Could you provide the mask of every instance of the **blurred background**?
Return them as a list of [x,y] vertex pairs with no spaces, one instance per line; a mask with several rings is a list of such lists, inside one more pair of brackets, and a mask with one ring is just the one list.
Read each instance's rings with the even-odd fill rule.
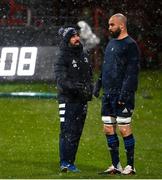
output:
[[[141,50],[141,69],[154,69],[162,67],[162,23],[160,23],[162,18],[162,1],[142,0],[144,1],[137,0],[133,3],[129,0],[86,0],[82,1],[76,0],[17,0],[0,0],[0,47],[2,61],[0,67],[1,72],[0,77],[0,81],[11,80],[9,81],[26,79],[27,80],[40,80],[53,81],[53,61],[57,58],[58,50],[57,46],[59,41],[57,34],[58,29],[62,26],[70,26],[68,25],[76,26],[79,21],[84,21],[89,25],[92,31],[99,39],[99,43],[91,48],[91,59],[94,70],[99,70],[101,66],[105,47],[109,40],[108,23],[108,19],[112,14],[120,12],[124,14],[128,17],[128,25],[129,33],[137,42]],[[21,55],[21,47],[37,47],[37,49],[30,48],[29,50],[22,50],[22,54],[25,54],[26,58],[24,59],[31,58],[30,65],[26,64],[17,71],[19,60],[19,52]],[[12,57],[13,53],[16,57],[15,64],[11,62],[14,58]],[[19,47],[15,50],[9,48],[9,47]],[[33,50],[36,54],[36,57],[33,57]],[[1,49],[4,47],[7,47],[10,49]],[[47,72],[43,71],[46,66]],[[18,72],[22,70],[24,72]]]

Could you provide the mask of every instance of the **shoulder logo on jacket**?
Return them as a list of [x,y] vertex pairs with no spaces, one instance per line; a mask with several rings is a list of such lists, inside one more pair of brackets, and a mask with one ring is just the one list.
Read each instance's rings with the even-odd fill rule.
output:
[[77,63],[76,60],[73,59],[72,64],[75,69],[77,67]]
[[84,62],[87,63],[88,63],[88,58],[86,57],[84,57]]

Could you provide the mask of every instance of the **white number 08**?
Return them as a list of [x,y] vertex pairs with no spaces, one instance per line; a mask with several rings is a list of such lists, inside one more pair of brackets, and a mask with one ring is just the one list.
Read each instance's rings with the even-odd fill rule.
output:
[[22,48],[14,47],[5,47],[1,49],[0,67],[0,76],[12,76],[16,74],[19,76],[30,76],[34,75],[37,56],[37,47],[20,47]]

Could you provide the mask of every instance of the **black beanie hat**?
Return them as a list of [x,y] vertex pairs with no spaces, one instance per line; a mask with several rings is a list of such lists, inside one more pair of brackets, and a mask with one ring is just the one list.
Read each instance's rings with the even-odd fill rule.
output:
[[69,42],[70,39],[73,35],[78,34],[77,30],[75,28],[71,27],[63,28],[61,27],[58,32],[58,34],[62,37],[63,41],[68,42]]

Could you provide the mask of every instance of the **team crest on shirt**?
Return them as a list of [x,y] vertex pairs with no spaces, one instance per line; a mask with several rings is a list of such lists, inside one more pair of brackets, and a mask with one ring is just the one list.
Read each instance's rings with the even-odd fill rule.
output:
[[77,63],[76,60],[73,59],[72,64],[75,69],[77,67]]

